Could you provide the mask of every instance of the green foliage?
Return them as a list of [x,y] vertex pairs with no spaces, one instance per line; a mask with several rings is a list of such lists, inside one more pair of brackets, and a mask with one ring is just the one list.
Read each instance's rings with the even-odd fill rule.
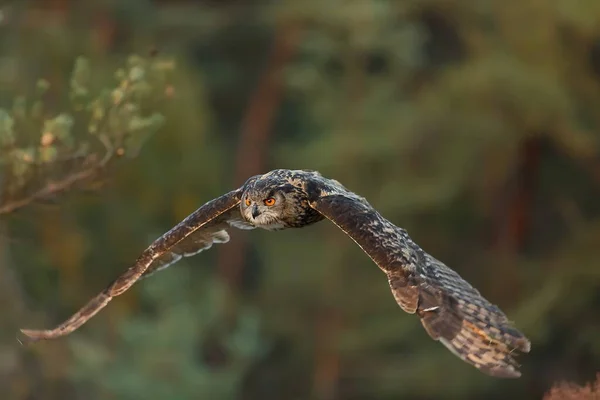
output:
[[[234,330],[218,337],[220,350],[225,356],[224,365],[213,365],[205,360],[203,344],[208,342],[210,333],[219,322],[219,312],[223,305],[225,287],[209,277],[205,284],[195,285],[194,291],[190,290],[190,281],[184,270],[179,273],[165,273],[162,279],[149,279],[143,282],[140,299],[143,303],[153,305],[153,312],[146,315],[136,315],[122,322],[114,333],[119,339],[109,351],[99,339],[99,335],[73,339],[71,347],[75,361],[71,373],[74,379],[95,393],[108,393],[123,399],[136,399],[141,397],[149,399],[185,399],[199,397],[208,397],[216,399],[231,399],[239,396],[240,384],[254,359],[264,353],[266,344],[261,336],[261,318],[251,306],[242,309]],[[104,378],[96,379],[100,375]]]
[[[108,87],[101,87],[91,79],[94,73],[88,59],[80,57],[76,60],[70,79],[69,110],[54,114],[47,105],[46,95],[52,88],[48,81],[42,79],[37,82],[33,97],[16,96],[11,110],[0,109],[0,164],[3,168],[4,190],[0,213],[11,212],[32,202],[68,189],[80,181],[90,181],[101,170],[120,157],[135,157],[148,139],[164,125],[164,117],[158,110],[169,95],[169,78],[174,68],[173,61],[156,58],[144,58],[134,55],[129,57],[125,66],[116,71],[114,80]],[[40,181],[40,172],[46,177]]]

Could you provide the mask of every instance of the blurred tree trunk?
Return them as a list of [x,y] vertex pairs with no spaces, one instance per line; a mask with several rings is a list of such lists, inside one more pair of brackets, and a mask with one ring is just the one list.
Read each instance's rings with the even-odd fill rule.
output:
[[502,277],[490,288],[496,298],[508,294],[513,299],[518,298],[519,282],[518,264],[515,260],[519,252],[523,251],[526,243],[531,221],[530,215],[536,189],[542,149],[541,140],[538,136],[524,140],[521,145],[514,177],[503,189],[499,189],[507,194],[498,198],[504,199],[498,210],[495,223],[493,243],[494,252],[503,260]]
[[[315,333],[315,361],[313,379],[313,389],[316,399],[323,400],[332,400],[337,398],[338,386],[340,371],[340,356],[337,348],[338,338],[342,323],[342,317],[339,309],[325,307],[319,314],[316,322]],[[330,282],[339,278],[337,276],[327,280]],[[331,288],[331,284],[327,283],[326,287]]]
[[[294,56],[301,34],[301,28],[298,24],[291,22],[282,22],[274,34],[275,39],[272,51],[264,73],[251,97],[244,117],[242,121],[237,153],[234,177],[234,185],[240,186],[251,176],[265,172],[267,161],[269,142],[272,132],[271,128],[283,95],[283,71]],[[218,264],[220,275],[225,282],[230,291],[225,311],[227,319],[231,322],[235,321],[236,311],[236,294],[240,286],[242,273],[245,266],[245,256],[247,252],[247,242],[245,238],[234,233],[231,240],[227,247],[219,247]]]

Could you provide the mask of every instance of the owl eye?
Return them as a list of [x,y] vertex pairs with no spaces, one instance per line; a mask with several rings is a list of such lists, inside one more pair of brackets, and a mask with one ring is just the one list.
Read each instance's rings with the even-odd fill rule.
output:
[[267,206],[273,206],[276,202],[275,198],[271,198],[273,197],[269,198],[265,200],[264,199],[264,204]]
[[246,198],[245,201],[246,206],[250,206],[251,204],[251,202],[249,198]]

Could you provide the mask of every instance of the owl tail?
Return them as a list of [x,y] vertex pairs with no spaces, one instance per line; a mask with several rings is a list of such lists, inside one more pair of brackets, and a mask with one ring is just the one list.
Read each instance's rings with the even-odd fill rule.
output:
[[529,352],[530,344],[523,334],[512,327],[504,314],[496,307],[488,303],[484,305],[469,303],[458,301],[449,296],[444,296],[441,302],[437,299],[436,306],[427,307],[423,303],[419,308],[418,313],[425,329],[433,339],[438,340],[459,358],[492,376],[506,378],[515,378],[522,375],[518,370],[519,366],[515,359],[516,351]]

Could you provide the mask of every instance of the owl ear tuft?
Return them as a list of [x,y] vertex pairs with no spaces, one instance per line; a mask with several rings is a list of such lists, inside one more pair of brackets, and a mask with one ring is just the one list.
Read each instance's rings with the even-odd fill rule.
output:
[[[246,189],[247,188],[251,185],[262,176],[260,175],[254,175],[246,180],[242,186],[242,189]],[[242,191],[243,193],[243,190]]]

